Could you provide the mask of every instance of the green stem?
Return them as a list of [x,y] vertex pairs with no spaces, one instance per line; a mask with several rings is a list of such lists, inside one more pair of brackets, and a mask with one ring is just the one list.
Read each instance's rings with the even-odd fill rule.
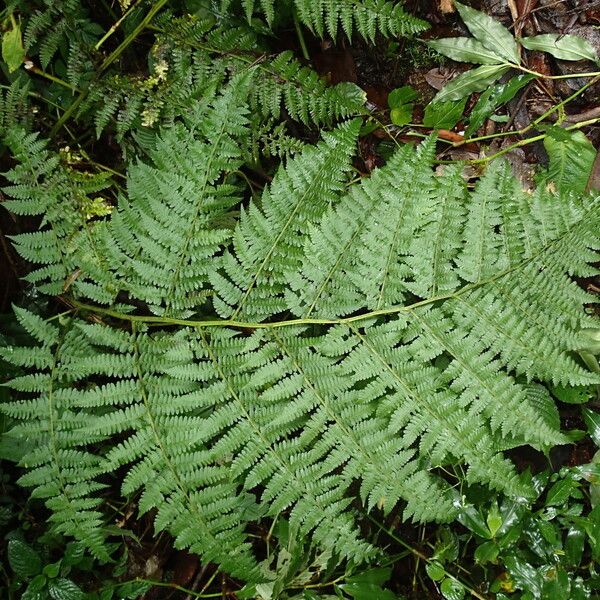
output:
[[600,71],[592,72],[579,73],[575,73],[559,75],[546,75],[529,69],[520,65],[509,63],[506,65],[521,71],[527,73],[534,75],[539,78],[554,80],[569,79],[581,78],[590,77],[595,77],[600,76]]
[[[151,584],[152,586],[168,588],[185,593],[199,599],[208,598],[222,598],[223,596],[222,592],[206,594],[199,593],[174,583],[170,583],[151,580],[143,578],[137,578],[132,581],[142,583]],[[125,581],[127,582],[118,583],[111,587],[115,588],[122,587],[131,583],[131,581]]]
[[479,142],[501,137],[504,137],[514,135],[522,135],[533,129],[545,119],[552,114],[585,92],[590,87],[600,80],[600,74],[587,83],[578,90],[557,104],[553,106],[525,127],[519,130],[503,132],[470,138],[455,143],[455,148],[465,144]]
[[59,78],[51,74],[46,72],[39,68],[35,66],[30,67],[25,69],[37,75],[47,79],[64,87],[74,92],[79,92],[78,88]]
[[303,56],[305,60],[310,61],[310,56],[306,44],[304,37],[296,12],[294,10],[294,23],[296,31],[300,44]]
[[308,325],[330,325],[349,324],[377,317],[408,312],[420,307],[459,297],[468,292],[493,282],[523,267],[538,257],[550,247],[557,239],[544,246],[537,253],[510,268],[486,279],[466,285],[454,292],[425,299],[409,305],[395,306],[371,311],[350,317],[332,318],[301,318],[271,322],[248,322],[231,319],[215,319],[193,320],[147,315],[134,315],[122,313],[114,310],[82,303],[74,299],[69,299],[69,303],[80,310],[107,316],[134,323],[138,322],[156,325],[174,325],[199,328],[216,327],[226,327],[244,329],[275,329],[284,327]]
[[346,578],[346,575],[343,575],[335,579],[324,583],[311,584],[299,586],[293,586],[287,589],[318,589],[333,586]]
[[[471,164],[482,164],[504,155],[517,148],[525,146],[537,141],[541,141],[547,137],[547,134],[539,134],[515,143],[507,147],[492,155],[479,159],[468,161]],[[567,131],[575,130],[600,122],[600,117],[591,119],[563,128]]]
[[104,60],[99,69],[100,74],[104,71],[114,62],[119,58],[124,51],[137,37],[146,27],[151,21],[159,10],[166,4],[168,0],[157,0],[142,21],[138,25],[112,53]]
[[[166,4],[168,0],[157,0],[144,18],[132,32],[127,37],[101,64],[94,78],[96,80],[100,77],[109,66],[118,59],[125,50],[147,26],[159,10]],[[89,92],[89,88],[80,93],[53,127],[50,132],[50,137],[53,138],[62,127],[73,115],[87,96]]]
[[392,531],[386,528],[383,524],[379,522],[370,515],[366,514],[367,518],[374,524],[387,534],[391,538],[409,551],[419,559],[424,561],[430,564],[434,563],[444,572],[445,576],[455,581],[465,588],[466,591],[479,600],[488,600],[487,598],[472,588],[466,583],[456,576],[448,572],[441,564],[427,556],[423,553],[416,549],[399,537]]
[[142,1],[143,0],[138,0],[133,4],[131,5],[119,19],[115,22],[98,42],[95,46],[95,50],[99,50],[105,41],[119,28],[121,24]]

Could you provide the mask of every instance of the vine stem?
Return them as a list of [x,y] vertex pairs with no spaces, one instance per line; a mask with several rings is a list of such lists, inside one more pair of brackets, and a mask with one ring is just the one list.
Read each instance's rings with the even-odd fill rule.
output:
[[533,129],[549,116],[585,92],[590,87],[600,80],[600,74],[599,74],[571,95],[560,102],[553,106],[525,127],[521,129],[470,138],[454,143],[454,147],[458,147],[470,143],[479,142],[501,137],[506,137],[512,135],[523,135]]
[[480,600],[488,600],[488,598],[479,593],[458,577],[447,571],[443,566],[413,547],[398,536],[384,525],[368,514],[366,514],[367,518],[374,524],[387,534],[391,538],[409,551],[419,559],[424,561],[430,564],[434,563],[441,568],[445,575],[461,585],[474,597]]
[[[168,0],[157,0],[141,22],[136,27],[125,39],[100,65],[94,79],[97,80],[112,63],[116,61],[127,48],[132,43],[151,21],[158,11],[166,4]],[[73,115],[77,110],[89,93],[89,87],[81,92],[51,129],[49,137],[54,137],[57,133]]]
[[[505,148],[494,154],[478,159],[467,161],[471,164],[482,164],[504,155],[517,148],[525,146],[531,143],[545,139],[548,134],[544,133],[521,140]],[[583,127],[600,122],[600,117],[591,119],[577,123],[571,126],[564,128],[567,131],[571,131],[583,128]]]
[[600,76],[600,71],[580,73],[574,73],[559,75],[546,75],[519,65],[511,63],[505,63],[510,67],[523,72],[531,74],[539,78],[555,80],[566,79],[572,79],[590,77],[595,77]]

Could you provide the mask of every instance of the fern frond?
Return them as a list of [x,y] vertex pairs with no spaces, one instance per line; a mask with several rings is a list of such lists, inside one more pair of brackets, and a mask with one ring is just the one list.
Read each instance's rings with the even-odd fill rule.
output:
[[98,479],[104,472],[101,457],[90,452],[86,447],[98,437],[96,432],[86,435],[82,428],[88,420],[75,400],[78,396],[68,393],[78,379],[78,373],[71,368],[75,358],[82,350],[81,339],[76,330],[68,327],[62,331],[28,311],[16,308],[15,313],[20,323],[38,344],[24,348],[2,348],[0,354],[5,361],[18,366],[36,366],[36,374],[19,376],[5,384],[16,392],[25,392],[28,398],[0,404],[0,411],[21,422],[10,431],[10,436],[27,440],[27,450],[20,463],[29,470],[18,480],[21,485],[33,488],[32,495],[44,500],[51,513],[50,522],[55,531],[74,537],[95,556],[102,560],[109,560],[103,516],[98,509],[101,502],[96,493],[105,487]]
[[[402,5],[396,1],[376,0],[293,0],[294,7],[300,21],[321,38],[326,33],[335,39],[340,26],[349,39],[355,29],[366,40],[374,40],[377,33],[389,37],[394,36],[398,37],[414,35],[427,29],[428,24],[405,11]],[[248,20],[257,9],[263,12],[268,23],[273,23],[275,0],[242,0]]]
[[[31,317],[23,322],[42,344],[34,350],[13,349],[13,361],[29,371],[11,384],[16,393],[35,394],[33,399],[8,403],[4,411],[20,421],[16,431],[37,438],[45,456],[35,458],[30,482],[65,514],[63,489],[47,485],[47,464],[76,476],[84,524],[63,527],[83,540],[102,530],[95,497],[103,473],[124,469],[123,494],[140,493],[141,511],[156,510],[156,527],[174,534],[178,547],[189,548],[236,576],[257,582],[264,578],[245,532],[249,522],[285,514],[295,535],[311,537],[318,546],[337,557],[357,562],[369,560],[375,550],[361,535],[353,508],[400,510],[406,519],[445,521],[456,515],[452,470],[465,468],[467,480],[514,497],[530,497],[533,491],[503,452],[524,443],[543,450],[568,442],[544,384],[585,385],[600,383],[576,354],[585,344],[581,331],[597,324],[581,307],[592,299],[571,278],[592,275],[600,246],[600,197],[560,197],[543,188],[532,194],[522,191],[502,163],[488,169],[472,192],[465,187],[458,167],[434,173],[435,138],[414,149],[407,145],[357,185],[345,185],[360,123],[348,121],[280,168],[262,195],[241,206],[237,226],[232,211],[240,202],[236,187],[226,181],[241,163],[248,126],[243,100],[248,79],[235,81],[180,122],[163,131],[149,150],[154,164],[135,163],[129,170],[129,193],[109,220],[91,231],[105,258],[116,290],[127,293],[130,304],[148,304],[155,315],[119,313],[115,308],[82,307],[132,324],[132,331],[74,320],[62,332]],[[24,172],[52,177],[57,164],[46,164],[43,144],[29,137],[32,158]],[[46,208],[44,195],[16,187],[20,212],[42,213]],[[47,416],[60,425],[59,456],[48,457]],[[103,441],[100,458],[84,449],[95,441]],[[208,317],[209,301],[225,319]],[[165,326],[151,333],[144,322]],[[49,396],[61,400],[48,407]]]
[[329,88],[315,71],[300,64],[294,57],[290,51],[282,53],[273,60],[260,66],[255,76],[261,79],[255,90],[253,102],[254,106],[266,116],[279,117],[282,109],[286,110],[290,117],[307,125],[313,124],[326,124],[336,120],[364,112],[366,97],[364,91],[351,82],[343,82]]
[[242,163],[242,152],[238,140],[245,137],[247,121],[244,100],[248,77],[233,81],[205,112],[198,109],[197,121],[186,126],[180,123],[162,133],[151,152],[152,165],[137,162],[129,171],[129,199],[124,199],[111,220],[110,227],[103,230],[103,249],[114,271],[122,276],[120,284],[131,296],[147,302],[156,313],[182,315],[204,303],[204,290],[213,267],[210,260],[230,239],[231,233],[222,221],[230,209],[240,201],[235,186],[224,181],[222,177],[235,171]]
[[263,192],[260,208],[253,203],[247,211],[242,211],[239,223],[234,234],[234,253],[225,253],[223,262],[226,278],[214,273],[212,282],[218,294],[214,301],[217,311],[224,316],[236,318],[240,315],[250,320],[260,319],[282,311],[286,307],[283,295],[285,287],[285,273],[297,269],[301,249],[309,229],[335,200],[342,188],[349,169],[361,122],[356,120],[341,126],[331,134],[325,134],[323,142],[314,147],[307,147],[304,152],[278,171],[271,185]]
[[[210,381],[207,369],[191,364],[195,357],[186,331],[174,337],[160,335],[151,337],[142,331],[118,332],[108,327],[79,323],[79,328],[91,348],[87,356],[80,359],[74,368],[106,383],[93,386],[78,394],[78,402],[88,410],[98,411],[83,429],[88,435],[119,436],[120,440],[106,454],[104,468],[110,471],[126,465],[127,471],[121,488],[126,497],[141,489],[139,508],[141,513],[157,508],[155,524],[157,530],[167,529],[176,537],[176,547],[190,548],[205,559],[223,565],[228,572],[248,580],[256,578],[256,567],[243,531],[244,497],[236,494],[237,485],[225,463],[215,464],[209,444],[214,430],[212,411],[221,391],[218,386],[204,388],[201,384]],[[189,373],[200,377],[196,381]]]
[[47,68],[59,50],[68,50],[65,56],[69,56],[67,70],[71,84],[77,87],[84,73],[88,73],[91,65],[91,58],[89,54],[89,49],[103,33],[103,29],[91,20],[83,4],[77,0],[57,0],[52,2],[44,2],[45,8],[34,12],[28,20],[24,33],[24,45],[30,56],[38,55],[43,69]]
[[326,213],[307,241],[301,268],[288,273],[289,288],[287,295],[288,307],[297,315],[307,317],[317,314],[321,316],[339,316],[351,313],[365,305],[374,309],[400,303],[405,294],[403,282],[407,279],[408,272],[402,259],[418,228],[420,218],[432,209],[428,206],[433,200],[435,181],[430,166],[435,143],[430,140],[415,153],[407,146],[395,155],[384,169],[378,170],[360,186],[354,186],[348,195]]
[[17,77],[11,84],[6,91],[0,92],[0,135],[4,138],[10,128],[21,128],[23,132],[28,131],[32,120],[33,113],[29,105],[28,96],[30,89],[29,82],[22,77]]

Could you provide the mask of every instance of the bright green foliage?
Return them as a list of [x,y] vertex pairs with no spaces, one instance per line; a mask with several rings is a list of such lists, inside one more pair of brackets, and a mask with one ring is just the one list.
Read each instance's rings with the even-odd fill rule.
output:
[[92,417],[77,402],[76,384],[89,373],[80,361],[85,360],[86,349],[81,336],[76,330],[61,331],[57,326],[45,322],[38,316],[20,309],[15,309],[18,320],[37,343],[31,347],[3,348],[1,355],[3,359],[17,366],[35,368],[36,372],[14,378],[10,383],[11,389],[27,394],[29,399],[2,405],[3,413],[22,422],[12,429],[9,436],[28,438],[27,451],[21,462],[29,471],[19,479],[22,485],[33,488],[33,496],[44,499],[52,512],[50,521],[57,531],[73,536],[99,558],[108,559],[102,515],[98,510],[101,500],[94,494],[104,487],[96,478],[101,472],[102,459],[86,450],[85,446],[99,439],[98,433],[86,431]]
[[[492,165],[473,191],[467,190],[457,166],[433,172],[435,139],[397,151],[386,164],[356,185],[349,185],[351,157],[361,123],[348,121],[280,167],[263,193],[243,205],[235,182],[249,117],[243,101],[249,78],[240,78],[161,134],[150,149],[150,162],[135,162],[129,168],[128,192],[110,216],[94,225],[53,209],[68,187],[63,169],[35,138],[26,138],[11,179],[28,183],[6,190],[18,198],[9,206],[31,214],[47,213],[43,231],[17,239],[17,248],[53,276],[45,291],[58,294],[66,282],[73,297],[111,305],[117,293],[138,316],[97,308],[107,322],[91,324],[76,316],[53,326],[22,310],[19,317],[39,345],[5,350],[4,358],[31,371],[9,384],[25,399],[4,404],[2,411],[20,421],[11,435],[29,437],[35,448],[23,461],[30,471],[23,479],[53,509],[55,525],[102,555],[105,532],[96,495],[109,472],[124,472],[123,495],[138,493],[141,512],[156,510],[156,527],[174,535],[178,547],[189,548],[243,580],[264,581],[248,535],[252,522],[286,513],[293,536],[311,536],[317,546],[341,559],[365,562],[377,552],[361,535],[352,507],[389,512],[399,505],[405,519],[446,521],[458,514],[458,494],[440,472],[463,466],[467,481],[519,498],[534,495],[527,477],[519,475],[502,450],[525,444],[544,450],[566,442],[553,401],[539,381],[560,385],[596,385],[599,379],[580,364],[575,351],[586,346],[580,331],[596,324],[581,308],[591,298],[569,278],[594,274],[600,217],[598,198],[561,197],[541,188],[531,195],[521,190],[504,164]],[[66,254],[63,239],[79,240],[84,233],[108,266],[102,271],[79,244]],[[27,236],[44,234],[43,243],[25,243]]]
[[293,56],[291,52],[284,52],[272,61],[256,71],[256,80],[261,82],[255,89],[255,99],[251,99],[251,105],[255,105],[261,112],[278,118],[283,107],[291,118],[306,124],[316,123],[317,124],[330,123],[334,120],[362,113],[367,94],[354,84],[346,81],[330,87],[310,68],[302,66]]
[[285,274],[298,268],[304,242],[310,227],[316,223],[328,207],[336,202],[350,168],[360,124],[358,119],[324,136],[324,141],[314,147],[309,147],[297,158],[289,162],[286,169],[280,169],[270,186],[264,192],[259,205],[252,203],[247,211],[243,211],[234,234],[234,253],[227,252],[223,259],[223,268],[231,282],[215,274],[214,283],[220,294],[215,300],[215,307],[222,316],[244,317],[251,320],[264,318],[284,310],[286,306],[283,296],[286,286]]
[[[427,23],[407,13],[399,2],[380,0],[340,0],[336,1],[310,0],[293,0],[293,7],[300,21],[321,37],[327,34],[335,38],[340,27],[349,38],[354,29],[365,39],[374,40],[376,34],[380,33],[386,36],[400,36],[413,35],[427,29]],[[264,13],[268,22],[272,22],[275,15],[275,0],[241,0],[249,19],[256,9]],[[232,0],[225,0],[222,4],[229,5]]]
[[254,31],[248,26],[240,26],[228,21],[223,25],[215,26],[213,20],[182,18],[167,20],[150,54],[150,74],[144,78],[137,74],[108,76],[91,83],[86,98],[77,111],[80,117],[93,114],[97,137],[113,122],[119,142],[128,133],[173,123],[177,116],[193,110],[197,103],[210,96],[223,84],[229,73],[244,75],[252,71],[253,83],[248,87],[245,99],[253,113],[253,127],[269,117],[279,119],[284,109],[288,116],[307,125],[329,124],[335,120],[364,112],[365,93],[353,83],[345,82],[329,87],[312,68],[304,66],[289,52],[284,52],[272,59],[266,57],[256,60],[257,48],[267,52]]
[[150,153],[153,165],[137,163],[130,168],[128,185],[129,197],[123,200],[107,228],[102,229],[103,253],[119,281],[119,287],[128,291],[131,297],[144,300],[155,312],[179,315],[202,303],[203,291],[214,265],[211,259],[230,237],[228,212],[240,201],[237,187],[223,179],[223,175],[234,172],[243,162],[239,139],[246,135],[247,111],[243,102],[249,82],[246,76],[235,81],[207,107],[198,107],[185,126],[180,123],[167,130],[159,137]]
[[[89,94],[79,110],[79,114],[93,113],[97,137],[101,134],[110,123],[114,122],[118,139],[122,140],[127,133],[144,128],[155,128],[159,125],[171,124],[177,116],[194,110],[194,106],[222,86],[228,71],[242,75],[251,72],[253,80],[244,98],[249,104],[256,122],[271,118],[280,119],[283,110],[293,119],[308,125],[329,124],[335,120],[364,112],[365,93],[353,83],[345,82],[329,87],[312,68],[304,66],[287,51],[272,59],[265,59],[252,66],[256,60],[253,54],[257,41],[250,31],[240,28],[217,29],[199,28],[196,22],[196,30],[168,31],[156,45],[153,69],[148,78],[115,76],[103,79],[91,85]],[[194,41],[200,35],[201,42]]]

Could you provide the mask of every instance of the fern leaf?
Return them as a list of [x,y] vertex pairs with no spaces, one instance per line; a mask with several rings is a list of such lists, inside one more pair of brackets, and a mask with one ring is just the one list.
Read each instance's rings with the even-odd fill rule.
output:
[[[317,314],[324,316],[349,314],[365,304],[374,309],[401,302],[405,293],[404,279],[409,275],[400,257],[408,253],[408,244],[413,238],[419,223],[418,211],[426,214],[433,197],[434,180],[429,164],[434,146],[431,140],[415,153],[408,147],[397,153],[384,169],[378,170],[360,185],[353,188],[350,193],[324,215],[321,225],[315,229],[306,244],[302,267],[297,271],[290,271],[288,277],[290,289],[287,295],[289,307],[295,314],[307,317]],[[413,192],[419,190],[421,207],[415,202]],[[414,187],[408,188],[405,181],[412,177]]]
[[278,171],[271,185],[263,193],[259,207],[253,204],[242,214],[234,235],[235,254],[226,253],[223,262],[227,280],[220,275],[213,276],[213,283],[219,292],[214,304],[221,315],[236,318],[240,316],[252,320],[280,312],[285,308],[283,294],[285,287],[285,274],[296,269],[299,262],[298,257],[310,226],[316,222],[329,205],[334,203],[348,173],[361,121],[356,120],[339,127],[333,134],[325,134],[323,142],[314,147],[309,147],[300,155]]
[[208,281],[210,260],[230,238],[230,232],[218,222],[239,200],[235,187],[222,181],[223,176],[236,170],[241,164],[242,151],[236,139],[245,134],[246,116],[243,100],[248,78],[233,82],[200,119],[198,130],[179,124],[163,132],[151,153],[153,165],[139,163],[130,169],[128,187],[130,194],[111,221],[104,243],[105,250],[115,271],[126,274],[121,284],[132,296],[144,300],[158,313],[181,315],[203,303],[203,289]]
[[[130,301],[149,304],[155,316],[97,309],[108,317],[132,323],[133,331],[71,319],[60,329],[22,311],[19,319],[38,343],[32,350],[15,348],[3,354],[26,371],[9,384],[20,399],[5,404],[2,410],[20,422],[11,435],[29,435],[36,443],[27,460],[30,471],[24,478],[55,512],[57,527],[101,553],[105,536],[98,507],[101,475],[119,468],[124,471],[123,495],[140,494],[140,511],[156,510],[156,527],[174,535],[178,547],[188,548],[239,578],[256,582],[264,579],[245,530],[250,521],[286,515],[295,534],[310,537],[326,552],[353,562],[367,561],[375,550],[360,534],[353,507],[390,511],[399,506],[405,519],[445,521],[456,515],[455,490],[435,471],[465,467],[467,480],[514,497],[531,497],[533,490],[502,451],[525,443],[545,451],[567,441],[544,382],[559,385],[598,385],[598,375],[587,370],[576,352],[585,346],[583,331],[597,324],[581,307],[592,300],[571,278],[592,276],[599,246],[600,198],[560,197],[543,188],[530,195],[518,189],[506,166],[491,166],[471,193],[456,168],[434,174],[434,138],[415,149],[407,145],[359,184],[344,188],[359,124],[347,122],[282,167],[262,195],[240,209],[239,223],[231,228],[233,206],[240,202],[236,188],[223,180],[239,166],[248,125],[243,106],[244,82],[235,83],[159,136],[150,151],[153,166],[138,163],[130,168],[129,194],[112,218],[89,231],[108,262],[114,289],[128,292]],[[46,214],[47,228],[17,242],[20,252],[50,269],[63,269],[63,248],[53,240],[81,227],[56,218],[39,188],[59,167],[36,138],[29,138],[30,162],[13,172],[11,208],[24,214]],[[223,319],[187,321],[188,314],[201,311],[209,294]],[[85,285],[101,285],[104,275],[87,268]],[[142,322],[168,326],[151,334]],[[100,456],[87,450],[99,441]],[[287,309],[300,318],[282,320]],[[75,497],[76,515],[66,504]]]
[[[71,362],[81,349],[81,341],[73,328],[62,331],[23,309],[16,309],[17,319],[39,344],[28,349],[38,369],[38,376],[25,382],[27,375],[10,380],[6,385],[14,390],[27,391],[29,398],[5,403],[0,406],[2,412],[20,421],[7,435],[13,437],[27,439],[27,451],[20,463],[29,470],[18,480],[23,486],[32,487],[34,497],[42,498],[52,513],[50,522],[55,531],[73,536],[96,557],[102,560],[109,560],[109,553],[105,541],[107,536],[103,516],[98,509],[101,502],[96,493],[105,486],[97,480],[103,472],[101,458],[87,450],[87,445],[95,439],[82,433],[82,424],[86,422],[86,415],[79,411],[73,396],[64,391],[78,379],[70,367]],[[1,350],[2,358],[10,363],[22,366],[28,363],[27,353],[8,347]]]

